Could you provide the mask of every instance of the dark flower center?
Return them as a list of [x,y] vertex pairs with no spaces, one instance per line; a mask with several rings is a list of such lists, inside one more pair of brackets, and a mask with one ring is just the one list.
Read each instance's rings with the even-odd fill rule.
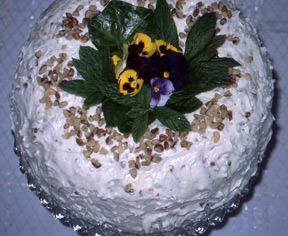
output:
[[166,54],[167,50],[167,47],[165,45],[161,45],[159,48],[160,53],[165,54]]
[[123,85],[123,90],[125,90],[129,93],[130,93],[134,92],[135,88],[132,88],[131,85],[132,84],[126,83]]

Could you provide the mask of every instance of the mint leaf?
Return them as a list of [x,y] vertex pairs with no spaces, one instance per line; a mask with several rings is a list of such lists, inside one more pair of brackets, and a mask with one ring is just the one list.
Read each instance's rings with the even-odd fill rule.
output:
[[[179,91],[173,92],[166,104],[167,105],[175,104],[176,103],[181,101],[185,99],[187,99],[200,93],[203,92],[203,89],[198,87],[194,84],[188,84],[185,88]],[[206,91],[205,89],[204,91]]]
[[96,80],[85,80],[86,89],[87,93],[91,93],[101,91],[100,88],[101,83]]
[[155,121],[157,117],[156,116],[153,112],[154,111],[150,111],[148,112],[149,116],[148,121],[148,125],[149,125]]
[[162,124],[171,129],[175,131],[182,131],[182,132],[186,131],[190,131],[190,124],[183,114],[180,113],[174,110],[167,107],[155,107],[153,111],[157,118]]
[[151,87],[149,85],[145,84],[144,84],[141,89],[140,91],[135,97],[137,101],[142,108],[148,109],[150,108],[151,96],[152,98]]
[[88,47],[80,46],[79,54],[80,60],[76,59],[73,59],[73,65],[75,66],[77,70],[82,76],[83,77],[88,80],[99,81],[97,82],[101,83],[108,81],[117,83],[116,82],[113,63],[109,48],[103,48],[103,50],[96,50],[92,47]]
[[103,81],[103,79],[102,70],[99,69],[97,65],[92,65],[83,61],[84,60],[74,59],[73,57],[72,62],[73,64],[80,75],[86,80],[97,81],[95,82],[102,83]]
[[79,56],[81,61],[87,63],[91,65],[98,64],[102,62],[102,55],[101,51],[100,51],[88,46],[80,46],[79,52]]
[[[179,92],[182,92],[183,96],[187,97],[185,98],[190,97],[192,95],[194,96],[203,92],[206,92],[207,90],[201,86],[198,85],[200,84],[193,83],[192,84],[188,84],[182,91]],[[180,99],[177,100],[180,101]],[[190,96],[188,96],[189,94]]]
[[141,116],[145,113],[145,110],[141,108],[134,108],[130,110],[126,113],[127,116],[133,119],[134,119]]
[[211,90],[212,89],[229,84],[231,82],[231,78],[229,74],[227,69],[219,67],[215,67],[212,62],[203,62],[201,63],[196,64],[198,65],[192,64],[194,65],[190,67],[189,80],[197,86],[199,90],[202,90],[202,92]]
[[200,17],[193,26],[189,32],[186,42],[185,47],[185,53],[184,55],[188,63],[190,62],[200,54],[207,46],[211,41],[213,38],[215,32],[216,24],[216,15],[213,11],[213,13],[207,13]]
[[87,94],[85,82],[84,80],[72,80],[61,84],[61,85],[58,86],[63,90],[69,93],[76,95],[76,96],[85,97],[87,96]]
[[88,23],[89,34],[93,44],[99,49],[105,47],[109,47],[114,50],[119,50],[124,42],[132,40],[135,33],[140,32],[145,33],[149,35],[153,30],[152,24],[153,16],[152,11],[149,9],[138,7],[128,3],[114,0],[112,0],[100,14],[92,18]]
[[154,11],[154,23],[155,33],[157,34],[158,38],[163,40],[168,43],[170,43],[176,47],[178,47],[179,41],[177,31],[177,29],[170,10],[169,6],[165,0],[158,0],[156,5],[156,9]]
[[[213,68],[221,68],[225,69],[232,68],[237,66],[241,66],[242,65],[233,59],[231,58],[227,58],[223,57],[221,58],[215,58],[211,60],[211,63],[213,64],[209,64],[208,67]],[[202,64],[205,65],[207,64]]]
[[195,111],[202,106],[202,102],[200,100],[193,96],[191,96],[189,97],[171,105],[166,106],[174,110],[183,114],[184,113],[190,113]]
[[97,105],[102,101],[104,97],[102,93],[99,90],[98,92],[92,93],[87,96],[84,102],[84,107],[87,108],[91,107],[92,106]]
[[112,56],[111,56],[109,48],[105,48],[105,49],[102,54],[103,56],[102,60],[103,70],[102,70],[104,78],[108,81],[112,83],[117,83],[117,81],[115,73],[115,68],[112,60]]
[[148,118],[149,120],[148,112],[147,112],[140,116],[135,119],[134,120],[132,126],[132,135],[135,142],[137,143],[144,134],[146,132],[148,125]]
[[193,59],[194,62],[209,61],[212,57],[216,56],[217,52],[217,48],[221,46],[225,41],[226,39],[226,35],[220,35],[213,37],[213,38],[209,44],[207,46],[202,52],[200,55]]
[[132,133],[132,129],[133,121],[135,120],[131,119],[127,119],[129,120],[126,120],[120,124],[118,126],[118,130],[122,133]]
[[129,118],[126,115],[130,108],[119,104],[109,99],[106,99],[102,104],[102,109],[104,116],[106,124],[111,127],[116,127]]
[[130,107],[139,107],[139,104],[136,99],[135,96],[125,96],[120,93],[119,90],[118,84],[117,84],[106,83],[102,85],[101,88],[102,93],[110,99],[119,104]]

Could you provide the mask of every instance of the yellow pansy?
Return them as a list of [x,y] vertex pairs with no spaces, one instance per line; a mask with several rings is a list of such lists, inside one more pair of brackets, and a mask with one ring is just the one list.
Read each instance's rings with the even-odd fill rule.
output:
[[123,71],[120,76],[118,81],[120,93],[121,93],[124,95],[128,95],[133,96],[137,94],[141,90],[144,80],[139,78],[137,73],[135,70],[127,69],[128,70]]
[[159,54],[161,56],[165,55],[165,53],[169,50],[176,51],[174,52],[182,53],[181,51],[176,48],[171,44],[169,42],[168,45],[165,41],[161,40],[155,40],[156,47]]
[[133,45],[139,45],[142,49],[142,53],[141,51],[140,56],[149,57],[150,57],[154,54],[156,50],[156,46],[155,43],[152,42],[150,37],[147,35],[143,33],[136,33],[132,42],[130,43]]

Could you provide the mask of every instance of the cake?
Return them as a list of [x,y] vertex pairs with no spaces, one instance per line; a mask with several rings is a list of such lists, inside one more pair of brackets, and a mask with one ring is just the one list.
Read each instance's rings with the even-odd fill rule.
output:
[[[164,232],[186,227],[191,222],[201,222],[216,211],[223,208],[244,190],[257,171],[267,145],[271,137],[273,82],[270,63],[267,57],[266,49],[262,47],[255,30],[247,19],[242,18],[233,1],[198,0],[158,1],[125,0],[124,2],[103,0],[56,0],[42,15],[21,52],[11,95],[12,105],[12,129],[26,174],[35,181],[35,185],[56,205],[68,211],[71,216],[91,225],[98,225],[121,232],[134,234]],[[192,51],[201,46],[201,41],[188,47],[189,33],[201,21],[203,26],[198,33],[209,31],[211,36],[209,47],[213,52],[206,61],[226,61],[225,69],[230,81],[211,87],[212,81],[206,82],[207,89],[181,100],[183,107],[171,103],[171,98],[175,98],[188,83],[188,67],[200,74],[206,63],[202,53],[192,60]],[[148,93],[151,107],[146,110],[132,106],[126,109],[124,104],[118,104],[109,87],[97,93],[99,87],[90,83],[84,92],[77,85],[89,80],[91,73],[98,78],[107,74],[118,79],[114,84],[119,86],[119,94],[134,101],[139,97],[144,101],[147,96],[139,94],[151,85],[153,91]],[[177,30],[177,35],[165,33],[171,29],[164,26],[160,30],[166,40],[149,35],[144,17],[137,21],[143,31],[127,36],[131,31],[131,19],[149,11],[165,12],[168,7]],[[162,52],[178,58],[171,62],[185,77],[181,83],[171,79],[164,84],[150,64],[151,60],[161,67],[160,58]],[[130,40],[122,45],[115,40],[101,39],[101,33],[111,31],[113,35],[119,29],[111,24],[118,17],[109,15],[111,9],[127,15],[115,25],[123,25],[126,31],[120,32]],[[134,79],[134,69],[149,65],[144,74]],[[224,74],[217,70],[205,72],[216,79]],[[179,119],[186,124],[185,129],[177,129]],[[92,31],[97,23],[101,25],[95,37]],[[209,23],[215,19],[216,25],[211,34]],[[175,110],[180,113],[175,122],[171,120]],[[147,84],[145,76],[151,72],[153,78]],[[190,109],[192,99],[196,108],[191,112],[182,112]],[[172,72],[164,71],[163,77],[170,79]],[[184,56],[194,63],[194,67],[183,61]],[[151,113],[166,110],[155,118]],[[104,56],[108,44],[110,59]],[[137,56],[130,60],[133,50],[137,50]],[[207,44],[201,51],[207,56]],[[164,41],[165,53],[159,49]],[[170,45],[169,38],[174,42],[179,45]],[[141,54],[137,49],[142,42]],[[135,9],[127,13],[122,9]],[[95,92],[88,95],[89,89]],[[96,70],[101,67],[101,74]],[[120,125],[111,126],[115,122]]]

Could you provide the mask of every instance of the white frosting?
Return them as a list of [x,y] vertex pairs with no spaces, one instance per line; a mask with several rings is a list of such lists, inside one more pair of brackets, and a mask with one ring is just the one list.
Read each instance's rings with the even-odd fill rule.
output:
[[[162,161],[140,169],[136,178],[132,178],[129,172],[128,160],[134,160],[136,154],[129,152],[137,146],[131,137],[127,139],[130,148],[120,155],[120,162],[113,160],[113,153],[102,155],[93,153],[91,158],[95,157],[102,164],[101,168],[94,168],[90,160],[83,155],[84,146],[77,145],[74,137],[63,139],[65,120],[63,109],[57,106],[47,109],[39,100],[43,97],[44,88],[39,86],[36,79],[40,68],[52,55],[58,56],[60,52],[66,53],[70,59],[77,58],[80,44],[92,46],[92,42],[82,43],[78,40],[68,40],[64,37],[60,38],[54,37],[61,29],[62,16],[67,12],[73,12],[79,3],[85,6],[78,18],[81,19],[90,4],[97,5],[97,9],[103,9],[99,1],[83,0],[80,3],[76,0],[59,0],[43,15],[22,51],[12,93],[13,109],[13,123],[12,128],[16,135],[22,137],[21,150],[28,154],[30,167],[27,172],[35,176],[44,191],[62,206],[68,209],[76,215],[90,222],[108,223],[124,231],[141,232],[153,232],[159,230],[169,230],[187,219],[197,220],[202,218],[206,213],[226,203],[245,186],[256,172],[259,159],[262,155],[271,136],[271,125],[273,118],[270,111],[272,98],[273,82],[271,75],[271,67],[267,59],[265,48],[262,48],[256,34],[249,21],[240,17],[231,1],[221,1],[227,6],[231,7],[233,15],[226,24],[220,25],[218,20],[217,26],[221,29],[220,34],[233,35],[240,38],[238,46],[227,40],[219,50],[219,55],[232,57],[242,65],[240,69],[242,74],[251,73],[252,81],[243,77],[237,80],[238,87],[229,89],[231,97],[223,96],[227,89],[219,88],[199,95],[198,97],[204,104],[213,98],[216,92],[222,95],[219,104],[225,104],[233,113],[233,120],[223,120],[225,127],[220,133],[221,137],[218,143],[213,143],[213,129],[208,127],[205,134],[190,132],[186,139],[194,143],[189,150],[182,148],[177,144],[176,148],[161,153]],[[68,102],[68,106],[81,107],[84,99],[61,91],[61,100]],[[185,5],[183,12],[187,16],[193,12],[198,1],[190,0]],[[183,32],[186,27],[185,19],[174,18],[179,32]],[[127,193],[124,189],[128,183],[132,184],[133,193]],[[105,142],[105,138],[100,138],[100,146],[110,149]],[[35,54],[39,49],[43,52],[37,63]],[[96,107],[91,107],[87,115],[94,115]],[[203,0],[206,6],[213,4],[213,0]],[[248,56],[253,56],[253,61],[248,64],[246,60]],[[188,120],[193,120],[196,112],[187,116]],[[39,129],[36,135],[32,132],[35,128]],[[250,112],[251,116],[245,117],[246,112]],[[150,128],[160,125],[156,122]],[[160,126],[160,133],[166,129]],[[48,34],[43,36],[44,31]],[[138,2],[130,0],[135,4]],[[25,82],[28,86],[24,87]],[[215,165],[211,166],[212,161]]]

